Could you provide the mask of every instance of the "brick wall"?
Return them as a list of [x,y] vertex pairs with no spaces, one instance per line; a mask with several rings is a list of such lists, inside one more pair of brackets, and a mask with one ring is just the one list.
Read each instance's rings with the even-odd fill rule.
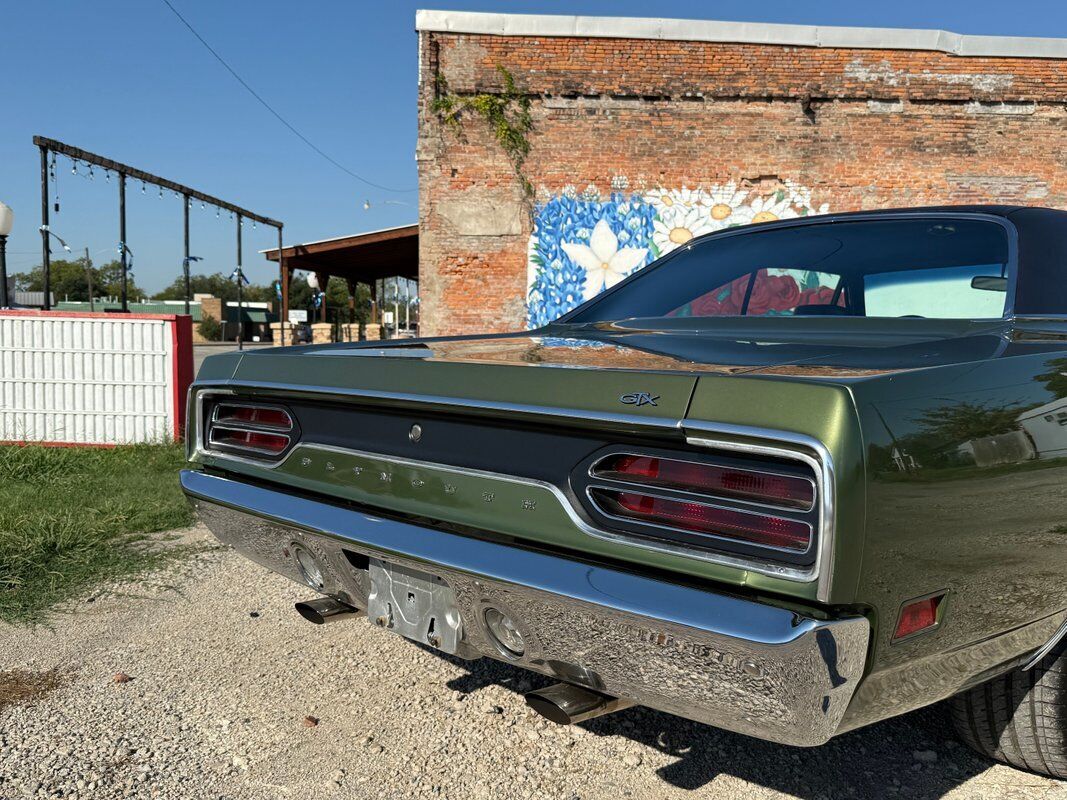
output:
[[[582,268],[568,262],[563,243],[588,244],[594,221],[606,218],[617,237],[616,248],[646,249],[645,264],[665,247],[661,220],[683,219],[663,204],[689,201],[680,190],[699,190],[693,204],[703,216],[726,194],[742,222],[766,208],[783,215],[942,203],[1016,202],[1067,208],[1067,62],[1057,59],[969,57],[922,51],[825,48],[626,39],[478,35],[421,31],[420,40],[419,178],[422,334],[437,335],[523,329],[536,317],[528,303],[539,252],[581,283]],[[525,203],[509,161],[477,118],[467,118],[460,135],[440,122],[430,108],[440,72],[457,94],[500,91],[499,64],[511,72],[520,88],[533,98],[531,152],[524,169],[537,194]],[[584,224],[560,234],[554,209],[565,207],[586,215]],[[624,242],[626,226],[641,233]]]

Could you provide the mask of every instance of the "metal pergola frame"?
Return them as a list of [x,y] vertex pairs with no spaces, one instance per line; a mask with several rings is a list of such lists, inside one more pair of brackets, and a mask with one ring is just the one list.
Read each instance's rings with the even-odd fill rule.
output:
[[[115,172],[118,177],[119,199],[119,249],[122,271],[121,309],[128,314],[127,281],[127,255],[125,191],[127,177],[180,194],[183,200],[184,245],[183,272],[185,283],[185,313],[189,313],[190,294],[189,211],[191,201],[196,200],[234,213],[237,223],[237,257],[238,317],[241,313],[242,272],[242,226],[245,218],[277,229],[279,253],[283,253],[283,223],[185,185],[106,157],[43,136],[33,136],[33,142],[39,149],[41,158],[42,264],[45,311],[50,308],[50,273],[48,167],[48,153],[63,155],[77,162],[82,162]],[[288,306],[288,283],[286,279],[286,267],[283,256],[279,265],[283,315]],[[285,327],[284,319],[279,331],[284,346]],[[238,333],[238,347],[243,345],[240,326]]]

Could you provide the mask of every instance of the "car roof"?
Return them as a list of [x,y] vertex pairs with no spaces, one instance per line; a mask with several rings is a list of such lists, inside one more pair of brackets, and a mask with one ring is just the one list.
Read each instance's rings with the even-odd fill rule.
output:
[[[838,212],[821,215],[821,218],[847,218],[901,214],[928,213],[942,213],[985,214],[1006,217],[1017,211],[1030,207],[1021,205],[997,204],[962,204],[960,205],[938,205],[899,207],[858,211]],[[1051,208],[1042,210],[1053,211]]]

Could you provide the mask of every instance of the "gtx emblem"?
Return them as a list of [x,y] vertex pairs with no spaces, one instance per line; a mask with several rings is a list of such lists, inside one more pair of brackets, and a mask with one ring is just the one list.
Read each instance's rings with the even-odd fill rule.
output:
[[633,405],[640,407],[644,405],[648,405],[657,406],[656,401],[661,397],[647,392],[635,392],[622,395],[619,399],[623,403]]

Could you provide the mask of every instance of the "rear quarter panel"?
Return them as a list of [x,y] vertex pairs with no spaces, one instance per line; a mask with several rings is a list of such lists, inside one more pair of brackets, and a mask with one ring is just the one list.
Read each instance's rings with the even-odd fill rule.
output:
[[[1037,646],[1055,628],[1067,603],[1067,380],[1067,354],[1059,344],[1008,345],[1003,355],[988,361],[901,373],[855,384],[853,390],[865,443],[867,512],[865,541],[856,598],[871,609],[875,624],[870,675],[854,701],[854,725],[899,712],[949,695]],[[892,637],[901,606],[909,600],[947,590],[939,628],[893,644]]]

